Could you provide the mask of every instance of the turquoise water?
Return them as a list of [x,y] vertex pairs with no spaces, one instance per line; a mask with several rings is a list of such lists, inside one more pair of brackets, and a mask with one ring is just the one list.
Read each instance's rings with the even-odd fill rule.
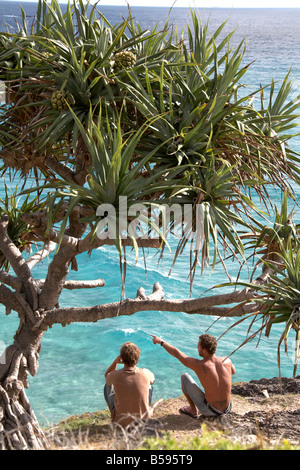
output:
[[[184,367],[161,348],[153,345],[149,334],[155,334],[162,337],[190,355],[196,355],[198,335],[209,329],[210,333],[218,337],[234,322],[229,319],[216,320],[212,317],[163,312],[140,312],[132,316],[102,320],[95,324],[72,324],[64,328],[58,325],[47,331],[43,340],[38,373],[34,378],[29,377],[30,386],[27,394],[41,423],[52,423],[70,415],[106,408],[103,396],[104,379],[103,375],[107,367],[118,354],[122,343],[129,340],[135,342],[142,350],[140,365],[150,368],[156,375],[154,399],[175,397],[181,394],[180,383],[180,374],[185,371]],[[300,93],[300,27],[300,10],[264,11],[250,10],[246,12],[241,10],[232,11],[219,9],[204,12],[211,15],[210,22],[212,29],[230,15],[229,28],[239,25],[236,42],[246,35],[248,39],[247,61],[257,59],[246,75],[247,84],[254,88],[271,81],[273,74],[281,80],[293,64],[291,76],[295,83],[295,95]],[[70,272],[70,279],[90,279],[105,278],[106,287],[84,291],[64,291],[60,301],[61,306],[86,306],[119,300],[121,289],[118,254],[110,247],[97,250],[90,257],[84,253],[79,259],[79,272]],[[171,277],[168,275],[171,264],[171,256],[166,252],[166,259],[157,266],[157,257],[146,251],[147,275],[144,268],[142,253],[136,265],[134,253],[128,253],[129,264],[126,281],[126,297],[135,297],[137,289],[142,285],[149,294],[155,282],[160,282],[166,292],[166,298],[189,298],[189,283],[186,279],[189,260],[187,254],[181,256]],[[281,331],[280,325],[274,329],[269,339],[262,337],[258,348],[256,340],[239,349],[232,357],[237,370],[235,380],[248,380],[278,375],[277,360],[277,344]],[[220,341],[218,354],[229,355],[245,340],[247,327],[243,324],[226,334]],[[204,295],[207,289],[227,280],[222,267],[218,265],[212,276],[197,277],[194,284],[193,297]],[[2,308],[0,312],[0,342],[10,344],[18,323],[15,314],[6,317]],[[151,24],[166,14],[166,9],[134,9],[139,20]],[[282,353],[282,374],[288,376],[292,375],[293,361]],[[174,9],[174,23],[182,25],[188,14],[187,9]],[[35,270],[36,277],[44,279],[47,269],[47,263]],[[106,16],[119,14],[116,10],[103,7],[103,12]],[[237,266],[229,262],[229,271],[234,278],[237,274]],[[296,138],[291,145],[300,152],[300,141]],[[2,6],[7,14],[8,2],[0,2],[0,18]],[[23,2],[23,8],[30,12],[31,3]],[[278,193],[274,191],[274,200],[279,206],[280,202]],[[3,196],[3,184],[0,192]]]

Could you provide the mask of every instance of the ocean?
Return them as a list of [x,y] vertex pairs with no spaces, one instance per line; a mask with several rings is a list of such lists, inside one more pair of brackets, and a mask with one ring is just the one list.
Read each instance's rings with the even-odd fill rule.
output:
[[[28,378],[30,384],[27,394],[41,424],[55,423],[67,416],[106,408],[103,392],[105,370],[119,353],[120,346],[126,341],[132,341],[141,348],[140,366],[150,368],[157,378],[154,387],[154,400],[171,398],[181,395],[180,375],[187,370],[175,359],[166,353],[163,349],[153,345],[150,334],[158,335],[189,355],[196,355],[198,336],[206,331],[218,337],[233,324],[233,320],[180,313],[158,312],[140,312],[132,316],[107,319],[91,324],[86,323],[69,325],[64,328],[57,325],[44,334],[37,376]],[[294,96],[300,95],[300,9],[212,9],[200,10],[202,19],[209,20],[209,31],[214,32],[221,23],[227,19],[226,32],[236,28],[236,32],[231,41],[232,46],[239,44],[244,37],[247,41],[246,63],[253,62],[243,79],[250,89],[269,84],[273,77],[280,82],[291,68],[290,76],[294,83]],[[79,271],[70,273],[71,279],[90,279],[105,278],[106,287],[85,291],[64,291],[59,302],[61,306],[86,306],[120,300],[121,281],[117,251],[110,247],[104,247],[95,251],[90,257],[85,254],[79,257]],[[146,272],[142,255],[136,264],[134,254],[128,253],[128,267],[126,281],[126,296],[133,298],[141,285],[150,293],[155,282],[159,282],[163,287],[167,298],[189,298],[189,282],[187,278],[188,256],[181,256],[170,277],[171,254],[167,253],[164,260],[158,265],[158,257],[146,251],[145,258],[147,268]],[[259,343],[255,340],[238,349],[231,357],[236,369],[235,382],[278,376],[277,357],[277,345],[283,326],[276,326],[272,331],[270,338],[262,337]],[[0,28],[15,26],[20,19],[19,4],[23,7],[29,20],[35,15],[36,4],[29,2],[0,1]],[[247,326],[243,323],[227,333],[219,342],[218,355],[230,355],[246,338]],[[133,7],[132,12],[142,26],[146,28],[165,20],[169,12],[168,8]],[[218,265],[211,276],[207,273],[195,279],[193,298],[208,294],[206,290],[227,280],[222,267]],[[0,313],[0,348],[11,343],[19,321],[13,313],[7,317],[1,308]],[[113,23],[121,21],[121,15],[126,16],[128,7],[100,6],[102,13]],[[190,11],[186,8],[174,8],[170,16],[171,22],[181,30],[189,17]],[[288,357],[282,352],[281,372],[283,376],[291,376],[293,369],[293,354]],[[37,278],[45,278],[48,263],[34,271]],[[296,136],[290,144],[295,150],[300,151],[300,138]],[[4,177],[0,186],[0,197],[3,197],[4,181],[14,188],[14,184]],[[233,279],[237,274],[237,266],[231,262],[228,267]],[[274,202],[279,206],[281,202],[279,192],[274,191]],[[300,192],[298,188],[297,199],[299,203]],[[299,212],[296,220],[299,224]]]

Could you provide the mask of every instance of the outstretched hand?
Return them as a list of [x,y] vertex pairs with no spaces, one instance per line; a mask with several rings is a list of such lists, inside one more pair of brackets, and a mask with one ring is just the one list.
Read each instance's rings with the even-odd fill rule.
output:
[[152,338],[153,344],[160,344],[162,341],[160,338],[154,335],[150,335]]

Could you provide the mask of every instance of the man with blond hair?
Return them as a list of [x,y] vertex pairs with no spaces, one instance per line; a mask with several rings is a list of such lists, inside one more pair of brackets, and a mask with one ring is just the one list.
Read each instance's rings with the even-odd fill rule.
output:
[[179,412],[197,419],[198,414],[206,416],[219,416],[230,412],[231,406],[231,383],[232,375],[235,374],[235,369],[230,359],[223,357],[216,357],[217,342],[216,338],[208,334],[199,335],[198,349],[199,356],[203,358],[202,360],[188,356],[173,346],[154,335],[151,335],[154,344],[160,344],[168,353],[176,358],[185,366],[193,370],[196,374],[200,382],[204,389],[204,393],[201,389],[190,375],[186,373],[181,376],[181,383],[183,392],[187,399],[189,405],[180,408]]
[[[124,427],[128,426],[134,421],[138,419],[145,420],[151,418],[152,385],[155,380],[154,374],[147,369],[141,369],[136,366],[140,357],[140,349],[134,343],[128,342],[121,345],[120,353],[109,367],[105,373],[105,377],[106,383],[104,389],[104,395],[111,414],[112,421],[117,423]],[[124,368],[117,370],[117,364],[123,364]]]

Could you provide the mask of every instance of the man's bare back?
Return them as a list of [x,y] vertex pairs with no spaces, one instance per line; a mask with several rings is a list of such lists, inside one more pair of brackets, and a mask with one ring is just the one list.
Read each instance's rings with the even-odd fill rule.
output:
[[223,411],[228,407],[231,397],[231,381],[232,376],[235,372],[232,362],[224,357],[219,357],[213,356],[210,358],[193,361],[192,367],[205,391],[205,397],[208,403],[218,410]]

